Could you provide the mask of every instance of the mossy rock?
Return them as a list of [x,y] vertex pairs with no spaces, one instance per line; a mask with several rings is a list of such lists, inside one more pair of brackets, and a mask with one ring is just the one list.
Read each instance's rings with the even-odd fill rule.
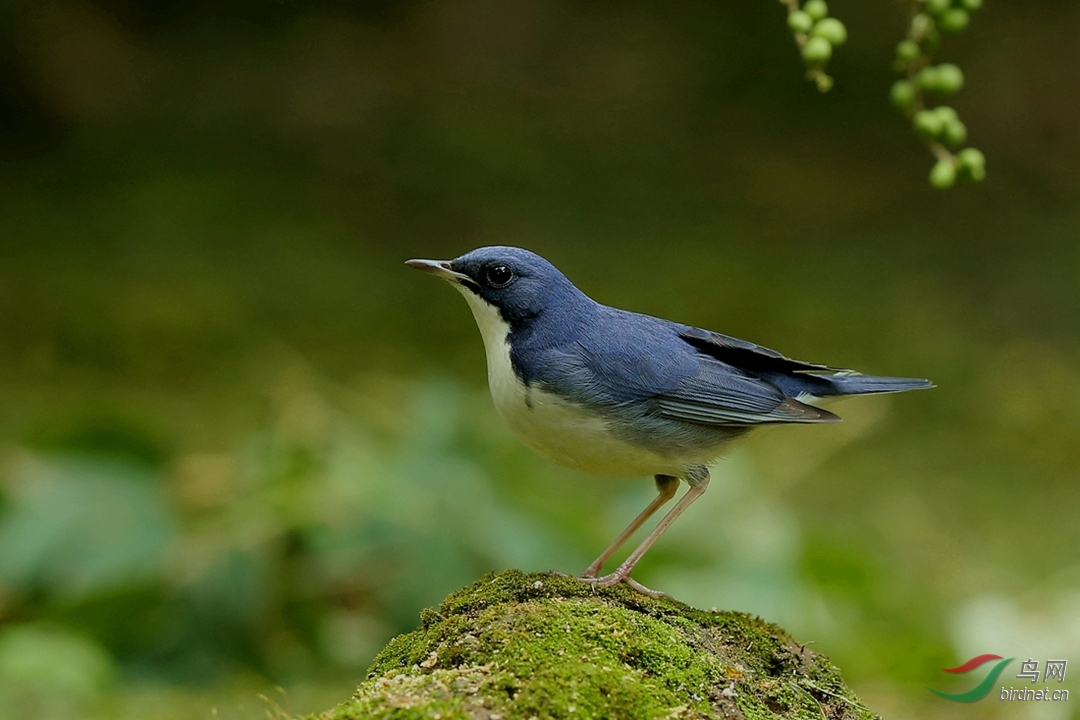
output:
[[438,608],[423,611],[421,629],[394,638],[375,659],[366,679],[349,701],[316,717],[320,720],[402,719],[488,720],[712,718],[857,719],[878,718],[862,705],[827,659],[795,641],[782,628],[745,613],[701,611],[672,600],[655,600],[623,586],[595,589],[575,579],[512,570],[487,576],[446,598]]

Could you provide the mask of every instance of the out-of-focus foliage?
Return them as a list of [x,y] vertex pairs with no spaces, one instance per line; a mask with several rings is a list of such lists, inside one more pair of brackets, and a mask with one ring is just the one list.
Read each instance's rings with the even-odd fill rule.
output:
[[408,393],[373,390],[317,388],[309,370],[290,366],[274,387],[278,402],[269,424],[230,452],[190,454],[163,465],[151,449],[155,441],[137,429],[91,418],[69,435],[19,455],[7,479],[7,505],[0,521],[0,576],[11,616],[26,618],[0,631],[0,690],[28,714],[47,715],[87,704],[109,689],[119,665],[138,677],[212,681],[238,664],[278,679],[362,669],[391,634],[412,628],[423,605],[461,586],[491,567],[578,566],[585,558],[538,518],[495,496],[493,477],[500,455],[508,454],[471,417],[486,411],[477,398],[445,382],[429,382]]
[[462,2],[265,4],[62,1],[0,4],[0,483],[0,716],[54,718],[252,717],[323,709],[344,698],[377,648],[393,633],[414,627],[419,609],[493,568],[581,570],[653,495],[651,480],[598,480],[549,465],[511,438],[486,399],[482,346],[464,303],[448,288],[401,265],[407,257],[450,257],[482,243],[514,242],[544,253],[596,299],[749,338],[800,358],[879,373],[932,377],[937,390],[839,403],[840,426],[772,429],[754,436],[717,467],[712,488],[642,561],[640,579],[698,605],[756,611],[834,659],[870,706],[891,717],[1016,717],[1006,702],[959,708],[929,694],[924,685],[953,690],[939,669],[980,654],[1080,658],[1080,482],[1080,293],[1079,7],[1063,2],[988,3],[948,52],[968,73],[957,107],[995,165],[988,181],[941,196],[924,186],[916,139],[901,133],[879,90],[890,81],[891,48],[870,39],[901,35],[908,20],[899,6],[830,1],[851,36],[829,69],[845,80],[823,97],[803,80],[774,3],[645,3]]

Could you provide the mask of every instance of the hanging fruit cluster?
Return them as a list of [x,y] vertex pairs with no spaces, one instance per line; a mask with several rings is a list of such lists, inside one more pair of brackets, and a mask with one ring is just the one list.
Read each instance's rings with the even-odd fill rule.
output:
[[799,0],[780,0],[788,9],[788,27],[792,32],[807,68],[807,78],[815,82],[820,92],[827,92],[832,86],[833,80],[824,70],[832,55],[834,47],[844,44],[847,39],[847,31],[842,22],[829,16],[826,0],[807,0],[800,8]]
[[[926,96],[947,96],[957,93],[964,86],[964,75],[959,67],[951,63],[932,64],[942,33],[959,33],[970,23],[970,14],[981,7],[983,0],[912,0],[913,12],[906,38],[897,45],[895,69],[904,76],[893,85],[890,92],[892,103],[912,121],[913,127],[937,159],[929,175],[930,182],[935,188],[946,189],[960,181],[982,181],[986,175],[984,154],[974,147],[966,147],[967,129],[955,110],[946,104],[928,108]],[[829,16],[827,4],[822,0],[779,0],[788,10],[787,22],[807,68],[807,76],[823,93],[832,87],[833,79],[825,71],[834,48],[847,41],[847,31],[842,22]]]
[[906,38],[897,45],[895,69],[905,77],[892,85],[890,96],[893,104],[910,118],[916,132],[926,143],[937,159],[929,174],[930,183],[936,188],[945,189],[954,185],[957,180],[982,181],[986,175],[984,154],[973,146],[960,149],[967,141],[967,129],[952,107],[945,105],[928,108],[926,96],[947,96],[957,93],[964,85],[964,77],[960,68],[950,63],[932,64],[932,58],[939,45],[942,33],[958,33],[968,26],[971,12],[981,8],[982,0],[917,0]]

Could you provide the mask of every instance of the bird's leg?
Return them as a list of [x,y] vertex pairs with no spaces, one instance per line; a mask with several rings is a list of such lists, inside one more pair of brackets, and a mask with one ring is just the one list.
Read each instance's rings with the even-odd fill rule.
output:
[[709,483],[709,474],[707,468],[701,467],[686,475],[690,487],[688,491],[676,504],[622,564],[612,574],[593,580],[596,586],[605,587],[624,582],[638,590],[655,597],[665,594],[649,590],[629,577],[636,564],[668,527],[699,497],[705,492]]
[[584,572],[579,576],[583,579],[596,578],[605,563],[631,535],[661,507],[675,496],[678,486],[678,478],[668,475],[657,474],[655,478],[658,495]]

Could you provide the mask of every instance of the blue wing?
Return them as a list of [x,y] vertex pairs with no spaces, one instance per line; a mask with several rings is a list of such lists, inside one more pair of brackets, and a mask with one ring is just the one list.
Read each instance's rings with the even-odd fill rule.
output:
[[[655,318],[616,311],[576,340],[529,355],[534,360],[531,374],[549,390],[585,405],[617,409],[635,407],[668,419],[702,425],[740,427],[771,423],[815,423],[839,420],[834,414],[802,403],[786,395],[776,384],[697,349],[678,333],[683,327]],[[771,362],[797,363],[777,354],[768,357]],[[736,352],[747,352],[746,348],[736,348]]]

